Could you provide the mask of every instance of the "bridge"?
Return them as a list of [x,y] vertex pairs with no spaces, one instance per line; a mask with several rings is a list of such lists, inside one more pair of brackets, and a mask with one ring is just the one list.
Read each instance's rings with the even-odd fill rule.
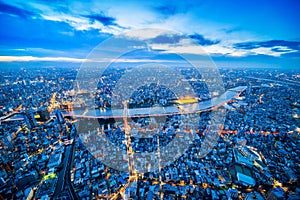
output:
[[[181,114],[185,114],[198,113],[218,108],[219,107],[235,98],[237,98],[242,92],[246,90],[247,86],[240,86],[233,88],[229,89],[219,96],[206,100],[195,103],[184,104],[180,105],[162,106],[158,106],[142,108],[128,108],[127,116],[132,118],[133,117],[156,117],[172,115]],[[121,108],[101,110],[93,108],[88,109],[86,108],[84,109],[77,109],[71,112],[64,112],[63,115],[65,117],[84,118],[97,119],[105,119],[120,118],[120,119],[124,117],[124,110]],[[0,122],[12,121],[19,120],[24,120],[24,114],[20,112],[15,112],[1,118],[0,117]],[[53,117],[55,115],[50,115]]]
[[[229,89],[225,92],[219,96],[206,100],[195,103],[191,103],[179,105],[163,106],[158,106],[138,108],[128,108],[128,117],[155,117],[171,115],[180,114],[189,114],[193,113],[202,112],[216,108],[226,103],[239,96],[242,92],[246,90],[247,86],[239,86],[234,88]],[[73,116],[79,118],[98,118],[102,119],[119,118],[123,118],[124,112],[124,108],[113,108],[111,109],[102,110],[96,109],[78,109],[72,112],[64,114],[64,116]]]

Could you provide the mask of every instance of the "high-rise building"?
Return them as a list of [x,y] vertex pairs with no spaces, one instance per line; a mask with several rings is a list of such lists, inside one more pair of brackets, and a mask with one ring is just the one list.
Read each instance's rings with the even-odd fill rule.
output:
[[24,116],[24,119],[26,124],[29,129],[36,127],[37,125],[36,118],[35,120],[33,112],[26,112]]
[[55,113],[56,116],[59,123],[61,124],[65,123],[65,120],[60,110],[56,110]]

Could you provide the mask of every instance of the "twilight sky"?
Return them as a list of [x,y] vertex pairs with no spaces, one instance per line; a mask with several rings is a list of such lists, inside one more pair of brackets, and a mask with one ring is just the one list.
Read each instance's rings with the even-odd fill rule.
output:
[[25,1],[21,0],[0,1],[0,61],[29,61],[63,61],[80,62],[84,60],[90,51],[104,40],[112,36],[128,31],[143,28],[154,28],[171,30],[179,34],[167,34],[160,32],[151,34],[140,32],[135,38],[148,40],[152,50],[164,55],[164,59],[172,58],[171,53],[174,50],[183,54],[198,54],[197,48],[201,48],[210,55],[217,65],[242,66],[268,66],[299,67],[300,53],[300,2],[296,0],[282,0],[262,1],[258,0],[244,1],[237,0],[225,1],[204,0],[192,1],[108,1],[90,0],[86,1],[38,0]]

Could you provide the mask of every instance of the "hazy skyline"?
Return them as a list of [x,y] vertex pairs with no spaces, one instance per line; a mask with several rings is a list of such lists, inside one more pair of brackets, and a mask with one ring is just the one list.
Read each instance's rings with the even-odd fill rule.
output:
[[[71,1],[20,1],[0,1],[0,22],[1,26],[0,61],[62,61],[79,62],[83,61],[91,50],[105,39],[123,32],[143,28],[152,28],[165,29],[181,33],[177,35],[155,34],[146,36],[151,42],[151,48],[159,53],[163,53],[165,59],[173,58],[168,53],[175,49],[184,54],[194,54],[199,46],[210,55],[217,65],[261,65],[270,65],[288,67],[296,67],[300,60],[300,27],[297,21],[300,16],[300,3],[296,1],[220,1],[199,1],[195,2],[169,1],[152,2],[126,1],[87,1],[83,2]],[[143,39],[146,35],[142,33],[135,37]],[[189,38],[193,39],[197,43],[189,42]]]

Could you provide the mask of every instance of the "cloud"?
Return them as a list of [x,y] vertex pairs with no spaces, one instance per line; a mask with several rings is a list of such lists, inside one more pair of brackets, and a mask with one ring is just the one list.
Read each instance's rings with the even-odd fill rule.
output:
[[0,62],[9,62],[16,61],[20,62],[39,61],[49,61],[66,62],[83,62],[87,60],[83,59],[76,58],[64,57],[43,57],[25,56],[0,56]]
[[204,36],[197,33],[195,33],[191,35],[188,36],[191,38],[196,41],[197,41],[198,44],[201,45],[205,46],[210,45],[212,45],[220,43],[220,40],[214,40],[216,41],[212,40],[206,39]]
[[274,47],[272,48],[281,47],[285,47],[288,51],[289,49],[294,50],[300,50],[300,42],[296,41],[275,40],[268,40],[270,41],[252,42],[236,43],[234,46],[234,47],[242,49],[254,49],[262,47],[268,48],[269,47]]
[[[202,1],[193,2],[176,2],[176,5],[170,1],[163,1],[159,3],[153,3],[149,2],[141,4],[138,4],[134,2],[124,3],[121,1],[117,3],[101,2],[102,3],[92,0],[85,4],[78,2],[72,2],[69,6],[60,1],[47,4],[40,1],[34,1],[24,4],[30,10],[37,10],[40,15],[38,16],[46,21],[51,21],[67,23],[76,30],[83,31],[97,30],[100,32],[116,35],[126,30],[141,28],[157,28],[181,31],[183,34],[192,38],[200,45],[212,45],[220,42],[220,38],[229,39],[224,37],[225,32],[216,34],[216,30],[221,28],[219,25],[214,25],[201,21],[195,12],[195,8],[202,7]],[[165,42],[172,42],[174,43],[180,40],[180,36],[175,36],[172,38],[168,38],[161,36],[155,39],[160,43]],[[73,34],[69,31],[59,31],[62,33]],[[190,34],[192,29],[195,34]],[[229,26],[220,26],[224,28]],[[146,36],[138,36],[141,37],[148,37]]]
[[[237,14],[228,15],[227,4],[215,4],[204,1],[179,1],[175,3],[168,0],[164,0],[160,2],[150,2],[138,3],[134,1],[125,2],[121,1],[115,2],[90,0],[84,3],[77,1],[64,2],[59,0],[49,2],[34,0],[28,2],[19,0],[0,2],[0,26],[4,28],[0,30],[1,46],[0,56],[20,56],[13,59],[52,59],[56,57],[67,60],[68,56],[82,58],[102,41],[113,35],[117,35],[126,30],[131,30],[143,28],[160,28],[160,30],[149,32],[143,29],[135,32],[124,33],[126,37],[146,42],[153,50],[158,52],[155,56],[163,57],[174,52],[198,55],[208,54],[212,56],[227,58],[231,57],[242,58],[253,56],[285,57],[299,57],[299,41],[289,41],[290,35],[285,36],[291,29],[280,28],[284,33],[283,37],[278,36],[276,32],[260,32],[259,26],[264,26],[263,20],[257,27],[242,21],[244,19],[236,19]],[[275,28],[279,30],[277,26],[278,20],[274,20]],[[278,37],[284,40],[271,40]],[[175,30],[179,33],[164,30]],[[215,12],[207,8],[215,8]],[[256,26],[258,20],[254,20]],[[28,55],[33,57],[22,57]],[[225,8],[226,12],[221,12]]]
[[[64,57],[71,53],[73,54],[79,52],[87,52],[80,57],[83,57],[91,50],[101,42],[111,36],[111,33],[103,33],[96,29],[92,29],[87,31],[75,29],[68,23],[64,21],[48,20],[40,19],[42,18],[30,19],[19,18],[9,15],[0,15],[0,27],[6,27],[1,29],[0,34],[0,46],[2,50],[1,55],[11,55],[10,53],[4,54],[7,49],[27,49],[27,50],[35,48],[64,51],[66,55],[56,54],[56,56]],[[55,56],[56,53],[41,51],[39,55],[38,55],[39,51],[27,51],[22,55],[40,56]]]
[[165,34],[163,33],[159,35],[152,39],[151,38],[151,43],[165,44],[166,43],[174,44],[178,43],[183,39],[192,39],[195,43],[196,44],[203,46],[207,46],[217,44],[221,41],[218,41],[210,40],[204,37],[203,35],[196,33],[190,35],[173,33],[169,34]]
[[87,59],[83,59],[68,57],[43,57],[25,56],[0,56],[0,62],[25,62],[38,61],[38,62],[42,61],[61,62],[70,62],[79,63],[88,62],[95,63],[99,62],[122,63],[152,63],[173,62],[175,61],[164,59],[154,59],[156,60],[150,59],[145,59],[125,58],[118,58],[114,59],[110,58],[101,58]]
[[237,43],[232,46],[237,49],[246,50],[251,53],[255,55],[268,55],[278,57],[285,54],[296,55],[298,55],[293,53],[299,53],[300,49],[300,42],[296,41],[275,40],[267,40],[269,41],[264,41],[256,42],[258,41],[251,42]]
[[86,17],[93,21],[95,20],[99,22],[105,26],[116,25],[117,25],[115,21],[115,18],[106,16],[102,14],[94,14],[90,15],[84,15],[84,17]]
[[[69,25],[76,30],[80,31],[84,31],[97,30],[102,33],[117,34],[123,31],[125,29],[117,23],[115,18],[111,16],[106,16],[106,10],[95,1],[91,1],[85,4],[80,2],[72,1],[68,4],[61,1],[58,1],[46,3],[42,1],[31,1],[27,3],[22,3],[22,5],[26,5],[26,10],[35,10],[38,14],[35,19],[37,18],[41,20],[48,21],[60,22],[65,23]],[[65,32],[69,34],[71,32]],[[61,31],[58,32],[63,32],[65,31]]]
[[125,32],[122,36],[133,39],[140,40],[151,40],[158,37],[162,35],[170,35],[174,34],[173,32],[164,30],[162,29],[137,29],[139,30]]
[[124,30],[124,28],[115,23],[114,22],[113,18],[97,15],[79,16],[75,15],[75,16],[67,14],[59,15],[53,14],[55,15],[45,15],[43,14],[41,15],[45,20],[59,22],[63,22],[68,24],[75,29],[79,31],[86,31],[97,30],[102,33],[114,34],[114,35],[118,34]]
[[236,49],[229,45],[222,44],[221,41],[210,40],[205,38],[202,34],[195,33],[191,35],[178,33],[159,29],[144,29],[136,31],[130,31],[124,35],[127,37],[146,42],[151,50],[155,51],[159,54],[165,55],[170,54],[185,54],[207,56],[221,56],[240,57],[255,54],[255,52],[251,52],[247,50],[240,49]]
[[[179,36],[175,37],[178,40],[165,39],[169,37],[164,36],[164,42],[156,43],[149,43],[150,47],[155,50],[159,50],[161,54],[175,53],[184,54],[205,55],[214,56],[237,57],[243,57],[255,55],[265,55],[275,57],[279,57],[284,54],[298,52],[298,50],[289,48],[289,47],[285,46],[273,46],[269,43],[265,43],[261,46],[255,44],[251,49],[249,44],[246,48],[237,48],[236,45],[231,45],[225,44],[219,41],[215,42],[207,40],[203,37],[197,33],[197,43],[195,43],[195,39],[187,38],[185,36],[181,36],[179,40],[178,38]],[[295,48],[297,46],[293,43],[289,43],[279,43],[282,44],[289,44],[290,47],[294,45]],[[174,38],[172,35],[171,38]],[[161,38],[162,36],[158,37]]]
[[181,39],[186,38],[182,35],[176,34],[162,34],[160,35],[159,35],[152,39],[151,40],[152,43],[156,43],[161,44],[168,43],[175,44],[179,42],[180,42]]
[[37,14],[33,12],[22,8],[20,8],[16,6],[6,4],[2,2],[0,2],[0,13],[4,13],[12,15],[21,17],[26,18],[28,18],[36,15]]
[[126,37],[144,41],[151,44],[175,44],[173,45],[180,44],[183,40],[187,40],[196,45],[204,46],[208,46],[213,45],[220,43],[220,40],[211,40],[206,38],[202,35],[197,33],[191,34],[183,34],[170,31],[168,31],[161,29],[140,29],[142,30],[132,31],[127,32],[129,33],[124,33]]

